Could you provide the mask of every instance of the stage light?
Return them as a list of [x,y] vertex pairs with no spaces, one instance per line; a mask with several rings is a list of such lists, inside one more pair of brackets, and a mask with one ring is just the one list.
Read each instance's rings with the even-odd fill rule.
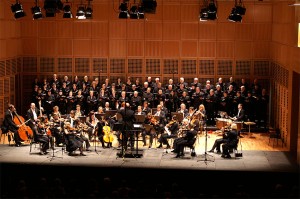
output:
[[93,10],[90,4],[90,1],[92,0],[88,0],[88,5],[85,12],[85,15],[87,19],[91,19],[92,18]]
[[71,6],[68,1],[69,0],[66,0],[66,3],[63,7],[64,15],[63,13],[63,18],[73,18],[73,16],[71,10]]
[[46,12],[46,17],[55,17],[56,13],[63,9],[63,5],[61,1],[62,0],[45,0],[44,3],[44,8]]
[[157,4],[156,0],[142,0],[142,5],[144,8],[144,12],[147,13],[154,13],[152,14],[156,13],[156,10]]
[[41,9],[38,5],[38,0],[35,0],[35,6],[31,8],[31,9],[33,16],[34,21],[36,19],[41,19],[43,16],[41,10]]
[[128,6],[127,8],[127,4],[125,1],[121,3],[119,7],[119,12],[120,10],[119,17],[120,18],[125,19],[129,18],[130,14],[129,16]]
[[145,15],[144,17],[144,7],[140,5],[138,8],[138,18],[140,19],[144,19]]
[[77,10],[76,18],[79,19],[86,19],[85,12],[85,7],[82,5],[80,5]]
[[204,8],[201,9],[199,18],[201,22],[202,21],[213,20],[217,19],[217,8],[216,4],[214,0],[209,0],[209,4],[208,1],[208,0],[204,0]]
[[18,0],[16,0],[16,3],[11,5],[11,9],[14,14],[15,19],[17,19],[25,16],[26,15],[21,4],[20,4]]
[[238,0],[235,0],[235,6],[232,10],[230,14],[227,19],[232,22],[241,22],[242,20],[242,15],[245,15],[246,9],[243,4],[242,1],[243,0],[239,0],[239,2],[236,1]]
[[138,19],[138,7],[135,5],[133,5],[130,10],[130,18],[133,19]]

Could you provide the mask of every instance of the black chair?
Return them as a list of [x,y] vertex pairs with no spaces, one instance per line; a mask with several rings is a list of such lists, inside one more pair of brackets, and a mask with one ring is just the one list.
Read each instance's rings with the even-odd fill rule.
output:
[[270,135],[269,136],[269,140],[268,144],[270,144],[272,138],[273,140],[273,148],[274,146],[275,138],[277,141],[277,145],[275,146],[278,146],[278,140],[281,140],[282,144],[282,148],[283,146],[283,142],[284,144],[281,134],[281,130],[278,128],[274,129],[276,130],[270,129],[269,131]]
[[191,153],[191,156],[194,156],[192,157],[196,156],[195,149],[195,144],[197,139],[198,138],[194,137],[191,142],[185,144],[184,147],[184,151],[186,151],[186,148],[189,148]]
[[30,155],[32,150],[32,146],[33,144],[35,149],[37,144],[39,146],[39,150],[41,150],[42,146],[42,143],[41,143],[37,141],[35,141],[34,136],[31,138],[30,139],[30,149],[29,153]]

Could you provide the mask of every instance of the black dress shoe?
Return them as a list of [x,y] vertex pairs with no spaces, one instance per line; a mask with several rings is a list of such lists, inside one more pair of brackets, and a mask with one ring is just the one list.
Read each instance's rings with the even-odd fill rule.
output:
[[174,157],[176,158],[180,158],[181,157],[180,154],[178,154]]
[[78,154],[81,156],[87,156],[83,153]]
[[214,152],[214,150],[210,150],[207,152],[212,153]]
[[21,143],[16,143],[15,145],[16,147],[20,147],[21,145]]
[[156,148],[162,148],[162,145],[160,145]]

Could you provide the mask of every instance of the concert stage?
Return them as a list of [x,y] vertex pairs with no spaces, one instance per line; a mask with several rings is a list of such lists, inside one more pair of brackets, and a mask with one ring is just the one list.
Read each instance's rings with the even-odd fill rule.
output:
[[[131,197],[146,197],[150,198],[157,197],[155,190],[162,186],[167,190],[174,189],[174,183],[181,187],[179,188],[187,198],[203,197],[201,198],[210,197],[219,198],[236,196],[235,192],[242,188],[248,195],[248,198],[259,198],[268,197],[278,183],[290,187],[288,191],[292,191],[293,186],[299,187],[299,168],[296,163],[290,158],[290,154],[282,148],[269,146],[272,150],[252,150],[248,148],[256,142],[263,142],[257,134],[255,139],[249,138],[245,135],[243,139],[243,157],[235,158],[233,154],[231,159],[223,159],[220,154],[210,153],[205,157],[204,136],[201,137],[196,147],[196,156],[192,157],[189,149],[186,149],[184,158],[175,158],[176,154],[171,153],[171,150],[150,148],[139,146],[139,149],[143,151],[143,155],[138,158],[128,155],[130,152],[123,158],[117,154],[121,151],[116,148],[104,149],[98,145],[95,153],[93,145],[90,152],[85,152],[86,156],[69,156],[61,151],[61,147],[57,147],[53,155],[53,151],[49,150],[48,155],[39,155],[39,149],[33,145],[31,154],[29,144],[25,144],[20,147],[9,146],[6,144],[0,144],[1,177],[1,194],[2,198],[20,196],[14,192],[13,185],[23,180],[26,182],[28,187],[39,184],[41,178],[45,178],[50,184],[58,179],[62,181],[65,188],[69,188],[67,196],[72,198],[76,197],[85,198],[87,195],[79,195],[85,193],[90,187],[90,181],[101,184],[99,190],[107,177],[112,181],[114,188],[123,186],[124,183],[132,189],[143,188],[142,195],[138,195],[138,192],[131,193]],[[70,184],[75,182],[83,185],[75,187],[81,191],[75,194],[72,190],[74,185],[70,188]],[[208,150],[217,136],[217,135],[210,135],[208,146]],[[106,197],[101,194],[96,197]],[[75,152],[79,155],[79,150]],[[29,195],[35,195],[35,192]]]

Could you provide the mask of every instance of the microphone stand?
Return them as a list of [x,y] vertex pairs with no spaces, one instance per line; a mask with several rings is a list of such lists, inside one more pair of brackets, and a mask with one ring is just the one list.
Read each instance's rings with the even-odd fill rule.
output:
[[[207,154],[207,140],[208,136],[206,124],[204,124],[205,136],[205,153],[203,155],[199,155],[198,158],[201,158],[197,160],[197,162],[202,161],[204,161],[207,166],[207,162],[209,162],[207,161],[214,162],[214,156]],[[213,159],[208,159],[211,158]]]

